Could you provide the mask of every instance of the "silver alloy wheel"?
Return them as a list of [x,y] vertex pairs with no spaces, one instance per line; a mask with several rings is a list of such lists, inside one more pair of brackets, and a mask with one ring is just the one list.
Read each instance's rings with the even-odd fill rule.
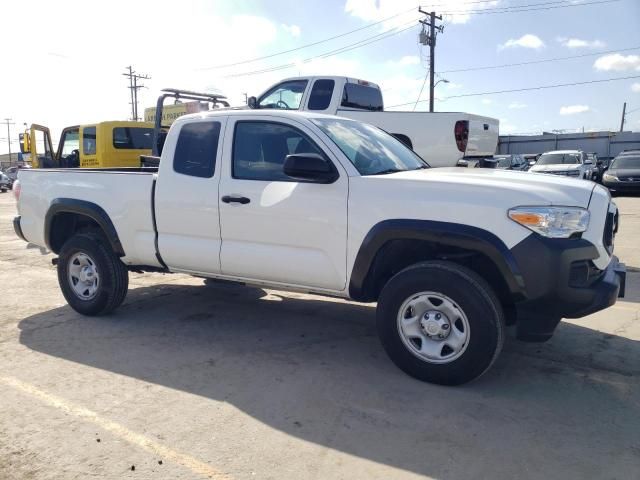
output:
[[68,281],[71,288],[75,295],[82,300],[90,300],[94,298],[98,292],[100,280],[100,276],[95,263],[91,257],[84,253],[78,252],[71,257],[68,263]]
[[398,331],[403,342],[412,354],[429,363],[442,364],[449,363],[460,357],[468,346],[470,335],[469,322],[463,310],[447,296],[437,292],[419,292],[405,300],[399,310],[397,319]]

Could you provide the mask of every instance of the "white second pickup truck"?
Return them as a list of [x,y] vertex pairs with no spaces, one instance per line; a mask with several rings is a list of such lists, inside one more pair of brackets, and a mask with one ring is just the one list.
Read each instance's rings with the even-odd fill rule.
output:
[[462,112],[384,111],[382,92],[377,84],[368,81],[338,76],[312,76],[288,78],[269,88],[258,97],[250,97],[248,102],[251,109],[277,109],[307,111],[335,115],[359,120],[379,127],[393,135],[415,151],[434,167],[454,167],[462,159],[474,165],[478,160],[493,157],[497,149],[499,124],[497,119]]
[[22,169],[16,189],[19,216],[13,220],[18,237],[55,252],[60,289],[71,307],[85,316],[108,314],[122,303],[128,291],[128,271],[184,272],[199,276],[377,303],[377,327],[382,344],[392,360],[405,372],[421,380],[451,385],[464,383],[481,375],[496,361],[505,337],[505,324],[516,324],[520,339],[539,341],[548,339],[562,317],[578,318],[612,305],[624,291],[625,270],[612,253],[619,213],[607,190],[597,184],[552,176],[486,169],[432,168],[399,140],[375,127],[349,119],[312,113],[271,110],[226,110],[183,116],[170,127],[158,169]]

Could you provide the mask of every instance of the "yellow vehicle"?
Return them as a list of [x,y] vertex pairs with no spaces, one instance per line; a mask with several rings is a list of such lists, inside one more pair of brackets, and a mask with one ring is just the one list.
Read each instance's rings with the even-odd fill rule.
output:
[[153,132],[154,124],[150,122],[116,121],[109,121],[93,124],[67,127],[62,132],[57,149],[54,153],[50,130],[46,127],[34,123],[25,133],[20,135],[20,146],[22,153],[30,153],[31,163],[34,168],[101,168],[124,167],[141,167],[141,156],[151,154],[152,150]]

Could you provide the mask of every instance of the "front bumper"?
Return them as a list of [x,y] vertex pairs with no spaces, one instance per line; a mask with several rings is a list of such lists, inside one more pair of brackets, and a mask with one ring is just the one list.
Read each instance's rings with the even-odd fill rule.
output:
[[615,182],[607,181],[603,180],[603,185],[612,191],[619,192],[630,192],[628,193],[636,192],[640,192],[640,182]]
[[591,242],[583,239],[548,239],[534,233],[511,250],[521,271],[526,291],[526,300],[516,304],[517,318],[517,336],[521,339],[531,341],[544,341],[551,337],[561,318],[579,318],[604,309],[614,304],[618,297],[624,296],[626,273],[626,267],[613,255],[608,265],[604,270],[598,269],[591,261],[599,256],[597,249]]

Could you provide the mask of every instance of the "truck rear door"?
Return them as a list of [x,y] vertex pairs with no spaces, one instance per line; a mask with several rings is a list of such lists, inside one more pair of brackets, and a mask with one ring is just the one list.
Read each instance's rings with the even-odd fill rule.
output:
[[[158,236],[158,250],[164,262],[171,270],[195,273],[216,274],[220,272],[220,248],[221,244],[218,199],[219,197],[220,159],[222,152],[222,139],[227,119],[221,115],[214,118],[195,118],[174,123],[163,149],[154,198],[154,207]],[[172,134],[175,129],[177,134]]]

